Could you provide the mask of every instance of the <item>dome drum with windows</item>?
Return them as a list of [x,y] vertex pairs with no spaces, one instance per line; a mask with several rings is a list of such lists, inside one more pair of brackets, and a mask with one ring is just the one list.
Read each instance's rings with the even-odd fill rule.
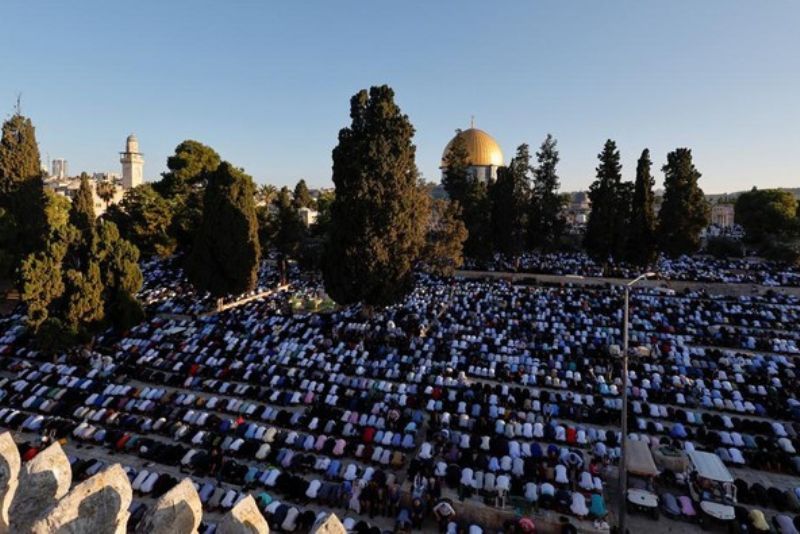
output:
[[488,182],[496,180],[497,174],[497,169],[504,165],[503,153],[495,139],[487,133],[479,129],[472,127],[459,133],[448,143],[443,152],[441,166],[443,178],[446,171],[446,159],[455,140],[460,137],[464,142],[466,148],[470,171],[480,180]]

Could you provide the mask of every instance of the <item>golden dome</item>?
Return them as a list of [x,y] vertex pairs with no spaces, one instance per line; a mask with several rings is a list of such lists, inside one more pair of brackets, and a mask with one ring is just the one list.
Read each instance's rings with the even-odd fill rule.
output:
[[[463,131],[459,134],[465,141],[469,161],[471,166],[502,166],[504,163],[503,154],[497,142],[488,133],[476,128],[470,128]],[[456,136],[446,145],[442,157],[442,168],[446,167],[445,162],[446,157]]]

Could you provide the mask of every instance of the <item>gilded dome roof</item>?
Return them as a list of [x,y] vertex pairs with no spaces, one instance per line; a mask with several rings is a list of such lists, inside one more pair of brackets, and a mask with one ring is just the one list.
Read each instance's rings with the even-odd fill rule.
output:
[[[470,128],[458,134],[464,139],[466,145],[469,163],[474,166],[500,166],[504,165],[504,161],[502,152],[497,142],[488,133],[476,128]],[[447,145],[444,150],[442,157],[442,167],[445,167],[445,159],[455,138],[455,136]]]

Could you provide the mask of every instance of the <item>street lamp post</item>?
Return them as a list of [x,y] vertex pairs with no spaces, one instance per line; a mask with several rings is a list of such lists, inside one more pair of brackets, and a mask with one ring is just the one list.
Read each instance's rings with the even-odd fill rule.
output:
[[618,526],[619,534],[625,534],[625,529],[627,502],[627,481],[626,458],[626,448],[628,419],[627,415],[628,395],[627,387],[628,381],[629,337],[629,298],[630,290],[634,285],[643,280],[655,275],[653,272],[646,272],[624,285],[623,339],[622,360],[622,384],[621,449],[619,469],[619,479],[620,493]]

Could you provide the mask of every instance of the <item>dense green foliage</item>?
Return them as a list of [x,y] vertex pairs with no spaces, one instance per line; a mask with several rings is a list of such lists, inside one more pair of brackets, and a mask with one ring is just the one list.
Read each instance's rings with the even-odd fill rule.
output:
[[326,291],[339,304],[361,302],[369,306],[391,304],[408,292],[413,287],[413,268],[419,259],[424,242],[428,216],[427,198],[418,183],[418,174],[415,162],[414,128],[395,102],[393,90],[385,85],[361,91],[351,98],[351,125],[340,130],[337,145],[333,151],[333,178],[336,194],[331,206],[331,225],[323,265],[323,272]]
[[42,237],[46,230],[46,216],[44,212],[46,198],[43,187],[40,156],[34,130],[31,120],[17,113],[3,123],[0,141],[0,270],[0,277],[10,277],[25,255],[40,248],[43,244]]
[[743,227],[747,241],[751,243],[758,243],[773,239],[784,239],[796,235],[798,231],[798,202],[796,198],[791,192],[775,189],[767,189],[761,190],[755,188],[738,196],[735,205],[735,222]]
[[527,143],[518,147],[516,155],[508,167],[501,167],[498,172],[496,181],[489,186],[489,196],[491,203],[491,216],[492,242],[495,250],[511,256],[518,256],[526,249],[526,228],[528,223],[530,191],[530,157]]
[[697,182],[701,175],[693,165],[691,150],[686,148],[679,148],[667,155],[667,162],[662,169],[665,174],[664,195],[659,213],[658,234],[662,251],[672,257],[696,252],[700,245],[700,234],[708,226],[710,219],[710,208]]
[[205,188],[208,173],[214,171],[220,165],[221,161],[219,154],[211,148],[195,140],[185,140],[176,147],[173,155],[169,156],[167,162],[168,172],[163,173],[161,181],[155,185],[157,191],[167,198],[175,198],[185,196],[197,189]]
[[154,185],[155,190],[171,203],[173,213],[170,234],[174,239],[177,248],[183,251],[189,250],[193,245],[196,232],[202,219],[204,194],[209,174],[216,170],[220,163],[220,156],[212,148],[194,140],[185,140],[176,147],[173,155],[169,157],[167,163],[168,171],[162,174],[162,179]]
[[111,206],[106,213],[106,218],[116,223],[122,234],[138,248],[143,256],[148,257],[156,256],[167,257],[173,254],[176,248],[176,240],[170,233],[172,227],[174,214],[172,203],[157,193],[152,184],[143,184],[127,191],[118,205]]
[[96,192],[99,198],[100,198],[105,202],[107,209],[109,206],[111,201],[116,194],[117,190],[117,186],[113,183],[109,181],[101,181],[96,183]]
[[297,202],[287,188],[283,187],[279,192],[275,204],[277,210],[275,221],[275,231],[273,245],[283,254],[293,258],[297,258],[303,241],[306,236],[307,230],[297,211],[303,205]]
[[467,236],[467,231],[461,217],[460,207],[457,202],[438,199],[433,199],[431,203],[431,215],[423,255],[424,264],[429,273],[441,276],[452,276],[456,270],[463,265],[463,246]]
[[632,201],[628,239],[627,260],[635,264],[645,266],[653,263],[657,259],[656,218],[654,208],[654,190],[655,180],[651,172],[652,163],[649,150],[644,149],[637,163],[636,177]]
[[489,196],[489,185],[478,179],[469,167],[468,153],[465,141],[458,129],[452,143],[444,159],[444,173],[442,182],[449,198],[459,204],[464,222],[468,232],[468,236],[464,246],[464,252],[469,257],[485,259],[490,255],[493,249],[492,241],[492,202]]
[[227,162],[222,162],[215,170],[207,173],[207,184],[203,201],[204,210],[186,266],[187,275],[195,287],[216,297],[239,294],[253,289],[256,285],[260,252],[255,204],[255,187],[250,177]]
[[306,183],[304,179],[299,180],[294,189],[293,199],[294,205],[296,209],[303,208],[314,208],[314,200],[311,196]]
[[43,348],[55,349],[85,339],[97,330],[109,325],[125,330],[142,319],[143,313],[135,297],[142,284],[142,276],[138,266],[139,253],[135,246],[121,238],[115,225],[109,221],[95,221],[92,204],[85,201],[92,196],[88,181],[84,178],[75,200],[69,207],[58,200],[47,202],[49,229],[43,248],[25,257],[20,270],[22,285],[22,299],[28,307],[28,324],[34,330]]
[[563,216],[564,198],[559,194],[560,182],[556,170],[557,165],[560,160],[557,148],[557,142],[552,135],[548,134],[536,155],[537,165],[533,172],[533,186],[531,195],[528,228],[528,243],[531,248],[551,251],[559,245],[565,226],[565,221]]
[[584,245],[588,253],[599,260],[605,261],[611,258],[622,259],[625,251],[632,193],[631,185],[622,182],[620,156],[615,141],[608,139],[605,144],[603,150],[598,156],[600,162],[596,170],[596,180],[591,184],[588,195],[591,203],[591,209],[584,238]]

